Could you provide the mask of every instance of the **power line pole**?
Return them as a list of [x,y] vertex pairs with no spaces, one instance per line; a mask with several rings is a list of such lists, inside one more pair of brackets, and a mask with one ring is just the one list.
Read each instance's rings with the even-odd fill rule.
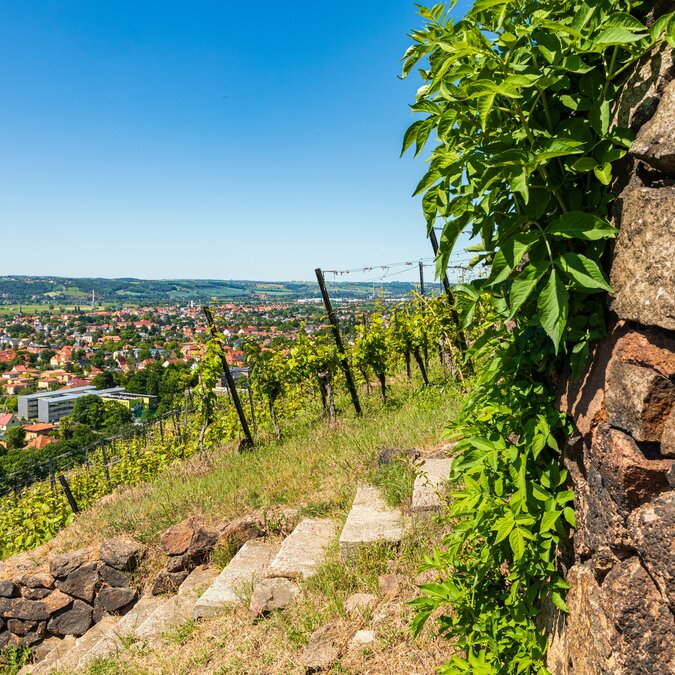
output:
[[325,283],[324,275],[320,268],[316,268],[315,272],[331,327],[338,351],[341,356],[341,366],[346,378],[348,389],[357,415],[361,415],[362,412],[355,384],[343,345],[338,324]]

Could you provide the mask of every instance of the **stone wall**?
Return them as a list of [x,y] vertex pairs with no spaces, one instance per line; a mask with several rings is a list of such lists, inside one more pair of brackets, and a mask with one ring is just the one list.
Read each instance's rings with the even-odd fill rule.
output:
[[0,649],[8,646],[22,644],[36,649],[38,658],[42,649],[47,649],[66,636],[80,636],[105,616],[126,613],[138,600],[138,591],[132,575],[145,551],[145,547],[131,539],[121,537],[106,541],[99,547],[84,549],[53,557],[45,564],[8,578],[0,579]]
[[564,456],[575,498],[578,527],[566,560],[569,616],[552,611],[547,617],[550,636],[549,669],[556,675],[625,675],[675,673],[675,341],[675,73],[671,48],[660,48],[637,68],[616,111],[616,119],[638,131],[622,180],[614,214],[615,223],[620,229],[611,260],[610,335],[596,347],[591,363],[579,379],[565,383],[560,400],[561,407],[574,421],[578,433],[569,443]]

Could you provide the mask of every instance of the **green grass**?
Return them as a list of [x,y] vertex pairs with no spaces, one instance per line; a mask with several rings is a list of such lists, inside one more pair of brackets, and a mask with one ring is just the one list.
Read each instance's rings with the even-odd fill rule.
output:
[[390,401],[384,407],[375,395],[362,401],[364,412],[362,418],[343,413],[336,427],[332,428],[325,424],[303,422],[286,434],[283,441],[262,443],[252,452],[239,454],[227,449],[215,453],[206,466],[195,463],[176,464],[152,482],[80,518],[76,527],[77,545],[120,533],[127,533],[146,543],[153,543],[166,528],[191,514],[203,514],[213,522],[226,521],[252,510],[288,505],[300,509],[302,514],[320,516],[345,513],[351,505],[356,485],[372,481],[373,476],[391,502],[400,503],[410,495],[413,476],[410,469],[397,461],[377,474],[377,457],[382,448],[407,448],[435,444],[447,424],[457,412],[462,394],[452,385],[439,385],[421,389],[418,384],[403,381],[391,387]]

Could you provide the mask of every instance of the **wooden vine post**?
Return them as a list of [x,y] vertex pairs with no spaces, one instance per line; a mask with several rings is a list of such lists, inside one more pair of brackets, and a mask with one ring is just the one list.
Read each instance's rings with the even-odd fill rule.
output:
[[343,345],[336,316],[333,310],[330,298],[328,294],[323,273],[320,268],[316,268],[315,272],[322,295],[327,314],[331,327],[338,351],[341,357],[340,363],[346,379],[349,392],[357,415],[361,415],[362,412],[355,384]]
[[210,334],[215,343],[218,347],[219,354],[229,391],[234,405],[240,421],[245,438],[245,444],[250,448],[254,448],[254,440],[249,428],[237,390],[236,385],[227,361],[221,340],[218,338],[215,323],[211,309],[207,306],[203,306],[203,311],[206,317],[209,328]]

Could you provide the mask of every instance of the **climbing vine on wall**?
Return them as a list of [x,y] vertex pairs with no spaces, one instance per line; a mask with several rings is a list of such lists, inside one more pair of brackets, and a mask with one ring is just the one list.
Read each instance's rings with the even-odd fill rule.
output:
[[491,270],[489,278],[455,290],[465,324],[483,333],[466,354],[481,375],[459,423],[449,431],[461,439],[453,469],[464,487],[453,494],[447,517],[454,526],[443,545],[426,558],[425,567],[438,571],[440,582],[423,586],[414,627],[417,632],[438,607],[453,607],[439,618],[440,631],[452,640],[457,652],[443,673],[544,673],[546,639],[536,628],[535,617],[546,598],[565,612],[565,583],[556,568],[556,553],[575,521],[566,473],[559,463],[560,445],[571,431],[554,404],[555,383],[567,370],[578,372],[586,360],[591,342],[603,336],[608,282],[601,265],[603,251],[615,232],[608,219],[615,163],[625,155],[633,139],[631,132],[613,125],[613,106],[630,66],[661,39],[675,45],[675,23],[668,14],[655,20],[647,15],[654,3],[613,0],[552,0],[546,3],[511,0],[477,0],[465,17],[456,21],[445,4],[419,9],[426,25],[410,34],[413,41],[404,58],[404,77],[417,66],[422,83],[412,110],[422,115],[406,131],[402,151],[429,152],[429,167],[417,187],[428,229],[442,224],[438,269],[443,271],[461,233],[466,232],[480,243],[471,248]]

